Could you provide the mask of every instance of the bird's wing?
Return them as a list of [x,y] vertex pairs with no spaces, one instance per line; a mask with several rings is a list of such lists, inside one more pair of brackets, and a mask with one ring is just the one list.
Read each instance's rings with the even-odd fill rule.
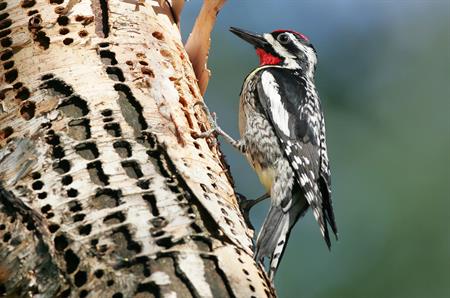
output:
[[[322,124],[320,107],[310,100],[305,80],[293,75],[292,71],[279,68],[267,68],[260,72],[257,87],[259,101],[263,108],[279,140],[279,143],[296,174],[296,179],[300,186],[304,195],[312,209],[326,243],[330,248],[330,242],[326,220],[328,221],[328,213],[324,203],[324,199],[329,203],[329,193],[322,194],[319,181],[324,179],[326,187],[324,191],[328,192],[329,173],[322,178],[322,170],[320,134]],[[293,202],[289,201],[281,202],[281,207],[287,212]],[[297,84],[291,84],[296,80]]]
[[325,127],[325,123],[323,115],[321,115],[321,122],[320,155],[320,169],[319,188],[321,192],[323,200],[323,208],[326,220],[331,227],[333,232],[337,240],[338,234],[332,203],[331,194],[331,175],[330,168],[327,151]]

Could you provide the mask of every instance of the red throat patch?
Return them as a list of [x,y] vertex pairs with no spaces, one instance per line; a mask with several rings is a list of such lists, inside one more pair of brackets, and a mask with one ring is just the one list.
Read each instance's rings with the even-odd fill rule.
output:
[[261,48],[257,48],[256,50],[256,54],[259,56],[260,60],[260,65],[274,65],[278,64],[283,61],[282,60],[281,58],[271,55],[273,54],[268,53],[262,49]]

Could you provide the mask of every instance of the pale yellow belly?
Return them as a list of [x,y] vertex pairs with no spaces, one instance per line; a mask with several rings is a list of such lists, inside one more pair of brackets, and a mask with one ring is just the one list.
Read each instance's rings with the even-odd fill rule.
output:
[[271,188],[274,180],[276,176],[274,169],[270,168],[266,168],[262,169],[259,163],[254,163],[253,166],[258,176],[260,181],[265,188],[267,192],[267,193],[271,194]]

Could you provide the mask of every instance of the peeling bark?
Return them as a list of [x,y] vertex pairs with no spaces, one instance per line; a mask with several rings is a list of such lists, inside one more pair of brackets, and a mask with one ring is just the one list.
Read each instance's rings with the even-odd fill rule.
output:
[[167,5],[160,6],[158,1],[56,0],[9,0],[0,4],[0,34],[2,74],[0,80],[0,296],[85,297],[274,297],[275,293],[264,271],[253,261],[252,242],[253,232],[245,225],[223,158],[215,144],[192,137],[193,132],[205,132],[209,127],[205,113],[194,105],[203,99],[194,72],[180,38],[179,30]]
[[186,50],[192,63],[194,71],[198,80],[198,84],[202,95],[205,93],[211,74],[210,70],[207,67],[207,63],[210,46],[210,35],[215,24],[217,15],[224,4],[225,4],[226,0],[205,0],[202,6],[191,33],[186,44]]

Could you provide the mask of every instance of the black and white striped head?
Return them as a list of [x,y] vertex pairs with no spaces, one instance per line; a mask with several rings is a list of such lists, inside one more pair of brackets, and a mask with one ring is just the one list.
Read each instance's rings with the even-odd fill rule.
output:
[[292,69],[300,69],[307,73],[313,74],[314,72],[317,61],[316,51],[306,36],[297,32],[289,30],[276,30],[270,33],[257,34],[244,30],[233,27],[231,26],[230,31],[251,44],[255,47],[256,52],[260,59],[260,65],[277,65]]

